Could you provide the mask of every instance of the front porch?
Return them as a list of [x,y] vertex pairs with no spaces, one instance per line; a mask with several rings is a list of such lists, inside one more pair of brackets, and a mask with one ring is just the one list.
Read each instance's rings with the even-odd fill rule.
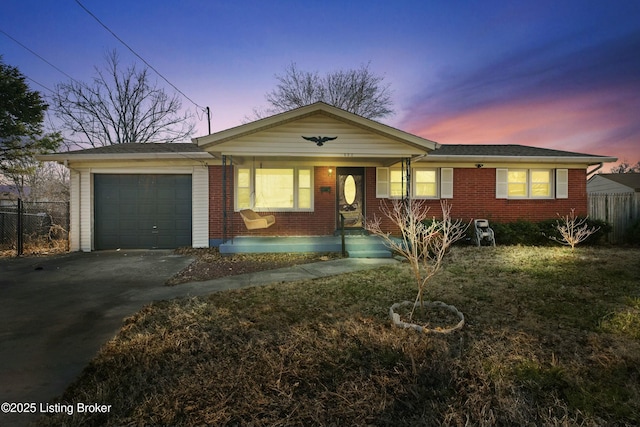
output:
[[[257,237],[243,236],[231,239],[219,246],[220,253],[228,255],[240,253],[293,253],[316,252],[342,252],[342,236],[314,236],[288,237]],[[358,235],[348,235],[344,237],[346,254],[351,258],[392,258],[392,252],[385,246],[380,238],[376,236]]]

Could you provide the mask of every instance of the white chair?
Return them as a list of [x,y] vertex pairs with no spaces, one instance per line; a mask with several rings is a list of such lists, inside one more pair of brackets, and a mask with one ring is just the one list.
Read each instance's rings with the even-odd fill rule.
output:
[[478,247],[482,245],[483,242],[488,242],[491,246],[495,246],[495,239],[494,232],[489,226],[489,221],[485,219],[474,219],[475,235],[475,240]]

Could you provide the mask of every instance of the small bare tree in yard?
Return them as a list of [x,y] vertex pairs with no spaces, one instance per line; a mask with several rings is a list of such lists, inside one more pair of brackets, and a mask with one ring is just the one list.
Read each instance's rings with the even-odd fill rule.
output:
[[564,245],[569,246],[574,249],[576,245],[582,242],[601,228],[595,226],[591,227],[587,224],[588,217],[580,218],[575,215],[575,209],[571,209],[570,214],[563,216],[557,215],[561,218],[556,222],[556,227],[562,238],[551,236],[549,238]]
[[445,256],[452,244],[464,237],[469,224],[459,220],[451,220],[451,206],[445,201],[441,202],[442,214],[441,220],[429,217],[429,207],[423,202],[409,199],[404,201],[394,200],[390,205],[383,201],[381,211],[400,231],[400,237],[396,238],[381,229],[382,219],[377,217],[372,222],[367,224],[368,231],[381,237],[389,248],[407,259],[417,286],[417,294],[409,317],[412,321],[415,307],[424,307],[424,292],[431,279],[440,271]]

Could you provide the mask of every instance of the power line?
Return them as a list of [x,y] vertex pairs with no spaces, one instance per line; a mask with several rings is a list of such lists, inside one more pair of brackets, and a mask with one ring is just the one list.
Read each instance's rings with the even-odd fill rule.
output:
[[92,17],[105,29],[110,33],[121,43],[128,49],[137,57],[142,61],[159,76],[179,93],[197,107],[205,111],[205,107],[203,107],[198,104],[190,98],[179,89],[150,64],[131,47],[119,37],[105,24],[95,15],[84,6],[79,0],[75,0],[78,5],[88,14]]
[[[73,81],[77,81],[75,79],[65,72],[47,60],[37,53],[26,46],[10,35],[1,29],[0,28],[0,32],[13,41],[43,61]],[[49,90],[49,89],[39,83],[33,81]]]

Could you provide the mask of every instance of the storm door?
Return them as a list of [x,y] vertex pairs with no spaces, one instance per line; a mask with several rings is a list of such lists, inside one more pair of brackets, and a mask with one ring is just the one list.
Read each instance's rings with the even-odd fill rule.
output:
[[364,224],[365,207],[364,206],[364,168],[337,168],[337,228],[339,229],[341,225],[341,216],[344,217],[344,228],[362,228]]

